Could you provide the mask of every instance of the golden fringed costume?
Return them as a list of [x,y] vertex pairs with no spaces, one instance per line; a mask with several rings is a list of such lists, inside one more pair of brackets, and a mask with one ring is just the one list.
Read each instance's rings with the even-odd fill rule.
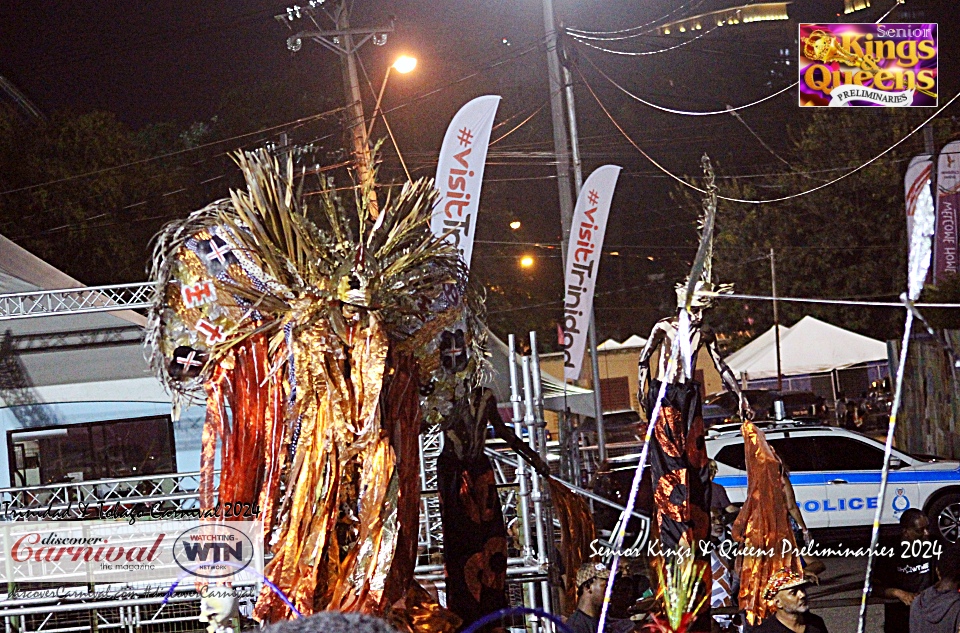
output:
[[[762,597],[768,579],[776,570],[787,568],[802,574],[801,561],[793,553],[795,549],[795,540],[788,516],[787,502],[781,478],[781,462],[767,442],[763,433],[749,420],[742,424],[748,484],[747,498],[733,526],[732,534],[734,539],[742,544],[742,549],[748,551],[772,550],[772,555],[761,553],[756,556],[744,556],[740,573],[739,606],[746,612],[751,624],[756,624],[770,612],[769,604]],[[783,545],[785,540],[791,544],[790,551],[783,555]]]
[[[419,483],[418,437],[424,415],[437,416],[459,389],[471,388],[458,374],[478,374],[476,363],[443,373],[444,361],[455,354],[442,348],[441,331],[462,324],[453,352],[472,345],[481,359],[483,340],[474,321],[465,317],[466,271],[455,248],[431,235],[429,223],[435,192],[429,180],[405,184],[400,194],[382,204],[379,217],[370,217],[362,191],[346,210],[334,191],[321,191],[315,225],[295,188],[291,161],[282,166],[264,151],[236,156],[248,187],[167,227],[157,240],[153,276],[157,283],[147,343],[159,376],[179,401],[198,399],[208,404],[202,451],[201,503],[208,508],[215,500],[258,504],[271,557],[264,573],[304,615],[327,609],[381,614],[408,631],[451,631],[459,624],[436,606],[412,580],[419,524]],[[254,616],[264,622],[292,617],[287,606],[266,588],[258,599]],[[213,467],[217,440],[221,440],[221,477],[215,491]]]

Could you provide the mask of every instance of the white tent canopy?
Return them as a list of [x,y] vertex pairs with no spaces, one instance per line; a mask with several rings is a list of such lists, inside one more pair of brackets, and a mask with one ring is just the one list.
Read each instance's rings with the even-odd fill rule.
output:
[[[887,348],[884,342],[861,335],[830,324],[807,315],[792,327],[780,326],[780,341],[782,376],[793,376],[827,372],[869,362],[887,360]],[[770,329],[724,360],[738,377],[746,374],[747,379],[759,379],[777,376],[776,347],[774,329]]]
[[[563,381],[541,370],[541,380],[544,399],[544,408],[553,411],[563,411],[568,409],[573,413],[595,418],[594,396],[591,390],[568,384],[564,385]],[[498,402],[502,405],[510,402],[509,350],[505,343],[490,332],[488,342],[493,373],[492,379],[487,382],[496,395]],[[521,367],[518,362],[518,379],[522,390],[523,380]]]
[[607,351],[626,350],[645,347],[647,340],[637,335],[632,335],[621,343],[613,339],[609,339],[597,346],[597,351]]
[[[109,400],[169,402],[169,398],[150,370],[144,358],[141,340],[146,318],[132,311],[119,311],[108,313],[93,313],[11,320],[3,324],[0,333],[11,337],[26,379],[32,388],[32,398],[41,402],[53,402]],[[81,283],[4,237],[0,235],[0,293],[12,293],[83,287]],[[0,390],[22,387],[24,385],[1,385]],[[92,340],[100,344],[89,345]]]

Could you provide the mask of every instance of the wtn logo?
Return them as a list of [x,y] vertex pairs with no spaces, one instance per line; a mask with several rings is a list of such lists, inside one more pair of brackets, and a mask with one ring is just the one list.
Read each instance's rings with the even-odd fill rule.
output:
[[226,543],[193,543],[181,540],[187,560],[191,562],[210,562],[217,563],[223,561],[243,561],[243,542],[241,541],[232,546]]

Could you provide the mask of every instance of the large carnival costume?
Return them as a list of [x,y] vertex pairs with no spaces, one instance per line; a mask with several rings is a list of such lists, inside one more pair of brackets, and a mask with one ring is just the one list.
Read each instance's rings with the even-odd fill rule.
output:
[[[281,165],[264,151],[237,155],[248,188],[168,226],[159,237],[153,268],[157,286],[148,341],[156,370],[178,402],[201,398],[207,405],[201,461],[201,504],[209,507],[215,498],[258,505],[272,557],[264,573],[304,615],[323,610],[361,611],[387,616],[397,625],[411,631],[451,631],[457,620],[429,601],[412,579],[417,543],[420,481],[417,437],[425,418],[437,420],[450,413],[451,404],[469,392],[484,341],[475,322],[465,317],[466,270],[454,247],[432,235],[429,225],[435,193],[430,181],[408,183],[371,218],[365,191],[345,205],[333,191],[322,190],[310,215],[294,182],[292,162]],[[292,617],[288,607],[265,587],[253,615],[264,622]],[[216,490],[213,469],[217,441],[221,444],[221,476]],[[447,342],[440,332],[462,322],[458,340]],[[470,368],[457,356],[467,345],[474,349]]]
[[[654,536],[664,551],[692,550],[698,570],[702,571],[702,594],[710,595],[711,569],[709,555],[698,546],[709,538],[711,529],[710,510],[711,489],[702,413],[701,384],[694,380],[693,372],[700,350],[706,348],[728,388],[739,393],[735,377],[719,355],[714,334],[702,325],[702,311],[712,306],[713,296],[732,291],[731,285],[715,285],[712,280],[712,234],[716,210],[716,190],[709,160],[704,156],[704,170],[707,177],[707,192],[701,224],[701,244],[691,277],[685,283],[677,285],[678,311],[677,316],[657,321],[639,358],[639,397],[652,428],[650,447],[651,480],[654,493]],[[644,394],[652,358],[660,348],[657,378],[649,380],[649,387]],[[690,630],[709,630],[709,622],[702,615]]]
[[[778,569],[787,568],[794,572],[802,573],[800,558],[796,553],[796,545],[792,528],[789,521],[788,506],[782,483],[782,465],[779,458],[767,442],[764,433],[748,420],[741,425],[744,442],[745,458],[748,482],[747,498],[733,526],[732,537],[741,544],[743,552],[767,552],[759,555],[743,555],[740,575],[739,607],[745,612],[751,625],[758,624],[770,611],[770,605],[763,595],[767,582]],[[788,551],[784,551],[784,544],[789,544]]]

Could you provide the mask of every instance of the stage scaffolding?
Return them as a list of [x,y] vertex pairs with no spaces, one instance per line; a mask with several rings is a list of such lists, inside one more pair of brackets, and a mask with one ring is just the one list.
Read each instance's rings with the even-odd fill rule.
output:
[[[560,613],[558,560],[559,524],[554,517],[547,484],[531,467],[515,455],[487,447],[512,539],[507,572],[508,591],[513,606],[537,607],[554,614]],[[191,587],[179,587],[174,597],[164,603],[162,596],[150,595],[125,601],[82,601],[67,603],[54,599],[19,600],[12,596],[0,594],[0,614],[6,632],[41,631],[59,633],[90,630],[179,632],[206,630],[197,620],[200,598]],[[0,500],[10,516],[18,511],[47,509],[77,514],[82,504],[161,504],[164,509],[197,509],[199,473],[177,473],[167,475],[101,480],[0,490]],[[0,320],[138,309],[147,307],[152,284],[142,283],[0,295]],[[436,425],[420,436],[422,498],[419,539],[420,553],[414,574],[420,582],[443,591],[442,534],[437,487],[436,460],[443,446],[442,432]],[[515,335],[509,335],[510,379],[513,429],[549,464],[536,332],[530,332],[530,356],[517,356]],[[551,622],[529,615],[524,622],[506,623],[512,632],[555,633]],[[578,481],[569,484],[575,491],[591,500],[624,511],[623,507],[584,490]],[[649,518],[634,511],[642,530],[634,545],[645,543],[649,528]]]

